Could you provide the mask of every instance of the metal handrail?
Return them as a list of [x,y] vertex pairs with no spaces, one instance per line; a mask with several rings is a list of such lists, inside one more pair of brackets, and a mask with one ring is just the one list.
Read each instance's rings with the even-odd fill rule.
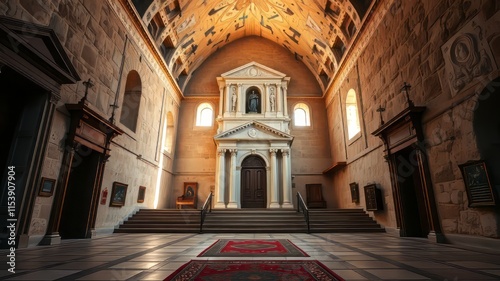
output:
[[302,209],[306,223],[307,223],[307,233],[310,233],[310,225],[309,212],[308,208],[305,203],[303,198],[299,192],[297,192],[297,212],[300,212],[301,207]]
[[210,192],[203,206],[200,211],[201,218],[200,221],[200,233],[202,233],[203,224],[207,213],[212,211],[212,200],[213,194],[214,193]]

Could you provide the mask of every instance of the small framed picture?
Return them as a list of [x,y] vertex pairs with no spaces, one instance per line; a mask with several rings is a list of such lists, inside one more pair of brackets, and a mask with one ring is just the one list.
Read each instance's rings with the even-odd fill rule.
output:
[[127,192],[127,189],[128,185],[123,183],[117,182],[113,182],[110,204],[109,206],[114,207],[120,207],[125,205],[125,201]]
[[39,196],[45,197],[49,197],[53,195],[54,190],[56,181],[57,180],[53,179],[42,177],[39,193]]
[[489,178],[486,166],[484,161],[478,160],[480,161],[470,161],[459,165],[462,173],[465,186],[468,198],[468,207],[496,206],[495,198]]
[[146,188],[145,186],[141,186],[139,187],[137,203],[143,203],[145,198],[145,194]]

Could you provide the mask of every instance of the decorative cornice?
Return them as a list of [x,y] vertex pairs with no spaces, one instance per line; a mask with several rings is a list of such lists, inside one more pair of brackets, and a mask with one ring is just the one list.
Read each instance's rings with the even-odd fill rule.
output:
[[250,127],[253,126],[260,128],[266,131],[271,132],[282,137],[292,139],[294,137],[277,129],[275,129],[262,123],[256,121],[252,121],[247,123],[246,123],[216,135],[214,138],[222,138],[236,133],[242,130]]
[[389,10],[394,1],[395,0],[380,0],[364,21],[366,22],[362,27],[362,31],[360,31],[348,49],[347,53],[339,64],[340,66],[335,75],[330,81],[329,85],[326,88],[323,96],[325,97],[326,107],[330,105],[345,79],[347,77],[366,47],[371,41],[372,36],[376,32],[379,25]]

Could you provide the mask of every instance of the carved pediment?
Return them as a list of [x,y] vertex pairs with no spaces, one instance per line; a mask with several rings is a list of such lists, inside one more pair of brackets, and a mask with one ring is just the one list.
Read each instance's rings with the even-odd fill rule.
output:
[[292,142],[293,140],[293,136],[269,126],[256,121],[252,121],[220,133],[213,138],[217,141],[232,140],[264,141],[281,140]]
[[263,65],[255,62],[250,63],[246,64],[237,68],[222,74],[221,76],[226,79],[231,78],[252,78],[259,79],[264,78],[268,79],[270,78],[279,79],[283,79],[286,75],[280,72]]

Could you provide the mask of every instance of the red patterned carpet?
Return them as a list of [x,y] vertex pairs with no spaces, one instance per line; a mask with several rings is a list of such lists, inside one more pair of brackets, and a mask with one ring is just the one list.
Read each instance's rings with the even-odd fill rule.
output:
[[285,261],[286,260],[278,261],[273,260],[263,261],[253,261],[249,260],[235,261],[192,260],[182,266],[164,280],[167,281],[194,281],[198,280],[211,281],[241,281],[245,280],[272,281],[311,281],[316,280],[327,281],[345,281],[321,263],[315,260],[293,261],[295,260]]
[[307,254],[287,239],[220,239],[197,256],[200,257],[310,257]]

